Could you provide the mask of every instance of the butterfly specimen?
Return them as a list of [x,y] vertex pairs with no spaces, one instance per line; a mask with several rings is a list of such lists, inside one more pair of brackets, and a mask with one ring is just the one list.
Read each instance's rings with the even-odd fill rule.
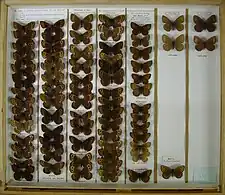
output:
[[147,142],[149,138],[151,135],[151,133],[144,132],[143,134],[138,134],[138,133],[134,131],[135,132],[130,132],[130,136],[132,137],[134,142],[136,143],[143,142],[143,143]]
[[[49,28],[48,28],[41,34],[43,39],[48,42],[51,43],[59,42],[64,36],[64,33],[62,29],[60,28],[54,28],[53,26],[53,29]],[[51,52],[48,50],[47,50],[47,51]]]
[[148,114],[149,109],[151,108],[151,104],[150,103],[148,104],[142,105],[138,105],[134,103],[131,103],[131,106],[133,110],[133,113],[137,113],[136,114],[140,113],[144,114]]
[[119,106],[112,107],[108,108],[110,107],[107,105],[102,105],[98,106],[98,109],[100,113],[101,113],[103,118],[107,118],[110,119],[110,118],[114,119],[119,118],[119,117],[122,113],[124,110],[124,108]]
[[[65,84],[64,84],[60,82],[56,84],[58,85],[54,87],[55,86],[50,84],[52,83],[45,83],[43,86],[42,84],[42,89],[48,97],[53,97],[57,95],[61,95],[62,93],[65,89]],[[59,97],[62,98],[64,97]]]
[[121,125],[123,119],[120,117],[116,119],[110,121],[106,118],[102,117],[97,118],[99,119],[99,123],[101,124],[101,129],[106,130],[112,129],[113,130],[118,130],[120,125]]
[[93,44],[90,44],[83,49],[78,49],[75,45],[71,44],[70,47],[70,52],[72,53],[71,58],[75,60],[79,60],[80,58],[84,58],[86,60],[91,60],[93,57],[93,53],[92,53],[94,49]]
[[122,26],[114,28],[113,29],[109,28],[103,24],[99,24],[98,27],[99,32],[101,32],[100,37],[103,41],[107,41],[110,37],[114,40],[112,41],[119,41],[121,38],[121,36],[124,32],[124,27]]
[[76,59],[70,59],[69,62],[70,63],[72,67],[72,71],[73,73],[77,73],[81,71],[84,71],[85,74],[89,74],[91,72],[91,68],[94,62],[93,59],[87,60],[86,61],[82,63],[78,63]]
[[113,153],[108,153],[110,152],[103,148],[99,149],[98,148],[98,152],[101,157],[102,157],[106,156],[111,155],[116,158],[119,158],[122,154],[122,150],[118,149],[114,151],[111,152]]
[[162,37],[163,44],[163,48],[165,51],[169,51],[175,49],[178,51],[182,51],[184,48],[184,35],[182,35],[184,34],[180,35],[176,38],[173,38],[175,39],[168,37],[170,36],[164,35]]
[[133,48],[134,47],[138,47],[139,45],[143,45],[145,47],[149,46],[150,35],[145,36],[141,38],[138,36],[133,34],[131,35],[132,43]]
[[40,24],[42,28],[47,28],[49,30],[54,30],[58,28],[62,28],[65,24],[65,20],[63,19],[57,21],[53,24],[51,24],[44,21],[40,21]]
[[193,20],[195,24],[194,29],[196,30],[194,31],[201,32],[204,30],[208,30],[210,32],[214,32],[216,30],[216,26],[215,23],[217,22],[217,18],[216,15],[212,15],[207,19],[206,20],[196,15],[193,16]]
[[60,50],[52,53],[47,51],[48,50],[43,50],[42,52],[42,56],[44,59],[51,60],[53,58],[63,58],[64,56],[64,51],[62,47]]
[[72,40],[74,44],[78,44],[82,42],[85,44],[89,44],[91,40],[92,34],[93,34],[92,30],[89,30],[84,33],[79,33],[75,31],[71,30],[70,31],[70,36],[73,37],[73,40]]
[[85,121],[85,123],[81,125],[76,122],[77,121],[71,120],[70,123],[71,127],[73,127],[72,132],[74,135],[79,135],[77,134],[83,133],[85,135],[90,135],[92,132],[92,128],[94,124],[94,121],[89,119],[90,120]]
[[148,118],[149,118],[150,114],[142,114],[142,115],[134,113],[131,113],[131,116],[134,123],[135,121],[135,123],[139,121],[141,121],[143,123],[147,122]]
[[122,133],[122,131],[120,130],[114,131],[109,133],[109,132],[104,131],[100,129],[98,129],[98,135],[102,136],[101,137],[101,140],[110,141],[114,141],[112,142],[119,141],[120,137],[119,137]]
[[121,87],[117,87],[119,88],[111,89],[107,89],[101,88],[98,90],[100,94],[101,95],[106,98],[108,99],[110,98],[115,99],[115,98],[120,96],[122,94],[123,90],[123,88]]
[[73,117],[72,121],[73,119],[73,123],[77,123],[79,125],[86,124],[89,119],[90,119],[92,115],[92,111],[89,111],[85,113],[81,114],[79,114],[73,111],[70,111],[70,115]]
[[57,70],[54,71],[56,72],[45,71],[44,74],[41,75],[42,80],[47,83],[52,85],[56,85],[55,86],[59,84],[61,83],[59,82],[63,82],[64,78],[64,73],[61,72]]
[[102,70],[99,70],[99,76],[101,80],[100,81],[103,86],[108,86],[110,84],[114,83],[118,85],[122,84],[124,80],[124,71],[123,69],[119,69],[118,71],[113,74],[111,74],[107,73]]
[[215,50],[216,46],[217,38],[218,37],[214,36],[208,39],[201,38],[197,36],[194,36],[195,49],[198,51],[203,51],[201,50],[208,49],[206,50],[211,51]]
[[95,137],[94,136],[90,137],[85,140],[82,141],[76,138],[77,137],[69,136],[69,139],[72,144],[73,144],[72,146],[72,150],[76,152],[77,152],[81,149],[84,149],[86,151],[91,151],[92,149],[92,145],[95,139]]
[[65,46],[65,40],[61,40],[54,42],[47,42],[46,40],[42,40],[41,43],[42,47],[48,49],[46,50],[49,54],[49,52],[54,52],[58,51],[63,47]]
[[144,182],[145,183],[147,183],[150,179],[151,173],[152,175],[152,170],[146,170],[141,172],[137,172],[133,170],[129,169],[128,170],[129,180],[132,182],[136,182],[138,179]]
[[40,99],[44,102],[43,105],[44,107],[48,109],[52,107],[53,106],[57,108],[55,109],[58,109],[64,106],[62,104],[65,99],[65,95],[63,94],[57,94],[57,96],[51,97],[47,96],[47,95],[42,93],[41,95],[40,93]]
[[93,74],[89,74],[82,78],[79,77],[73,74],[70,74],[70,80],[71,78],[73,85],[74,83],[77,87],[81,86],[85,86],[89,84],[90,84],[90,83],[93,79]]
[[105,54],[110,55],[114,55],[123,53],[121,51],[121,50],[123,47],[123,42],[121,41],[113,45],[110,45],[103,42],[99,42],[99,46],[101,50],[102,49],[103,50]]
[[108,62],[103,60],[99,60],[99,66],[101,69],[99,70],[103,70],[105,73],[112,74],[116,73],[121,67],[122,69],[123,61],[124,60],[119,60],[117,61],[113,64],[108,63]]
[[133,129],[133,133],[135,131],[136,132],[140,132],[147,131],[147,129],[150,125],[150,122],[145,123],[141,125],[132,121],[131,124],[131,125]]
[[43,155],[44,153],[43,158],[45,161],[51,161],[49,160],[53,159],[58,162],[60,162],[62,159],[61,155],[62,155],[64,151],[62,147],[60,147],[54,150],[55,151],[50,151],[47,149],[43,147],[41,147],[41,152]]
[[42,122],[45,124],[47,124],[53,121],[57,124],[61,124],[63,120],[61,116],[64,114],[64,109],[62,108],[57,109],[53,114],[49,113],[46,109],[42,108],[41,109],[41,113],[44,117],[42,118]]
[[90,109],[92,106],[91,100],[92,101],[94,97],[94,94],[89,94],[84,96],[84,98],[81,98],[71,93],[69,96],[69,98],[72,102],[73,100],[72,104],[72,108],[76,109],[82,105],[87,109]]
[[77,16],[78,15],[72,14],[71,14],[70,18],[73,23],[72,25],[72,29],[74,30],[78,30],[83,27],[86,30],[91,30],[92,28],[92,22],[94,18],[94,15],[92,14],[90,14],[86,16],[82,19]]
[[12,157],[9,157],[9,159],[12,164],[12,166],[14,166],[18,168],[25,168],[29,166],[32,166],[33,162],[32,159],[29,159],[21,161],[16,159]]
[[162,17],[162,21],[164,24],[163,26],[164,30],[168,31],[175,30],[175,29],[179,31],[182,31],[184,28],[184,15],[182,15],[177,18],[175,19],[177,20],[172,21],[167,17],[163,15]]
[[103,140],[99,140],[98,142],[99,146],[104,148],[108,153],[113,153],[111,152],[115,151],[122,146],[122,141],[117,141],[110,143]]
[[11,124],[14,128],[14,130],[16,133],[20,133],[22,131],[26,131],[27,133],[31,132],[33,123],[33,121],[31,120],[21,122],[23,121],[10,120],[12,119],[9,120],[10,126]]
[[68,86],[70,86],[70,89],[72,93],[73,94],[77,95],[77,96],[85,94],[89,94],[91,93],[93,88],[93,84],[92,83],[88,84],[85,86],[81,88],[77,88],[79,87],[73,83],[72,83]]
[[101,60],[106,61],[111,64],[113,64],[122,59],[123,57],[123,55],[121,54],[117,54],[113,56],[109,55],[105,54],[107,53],[101,52],[100,52],[99,56]]
[[134,60],[139,60],[137,59],[143,58],[144,60],[148,60],[149,58],[149,56],[152,51],[152,47],[148,47],[143,49],[139,49],[134,47],[130,47],[130,50],[133,55],[134,56],[132,56]]
[[133,71],[136,73],[142,71],[145,73],[151,72],[150,71],[150,67],[151,67],[153,63],[152,61],[148,61],[143,63],[137,62],[132,60],[131,63],[132,68],[133,66]]
[[98,172],[101,177],[100,179],[104,182],[108,182],[109,180],[113,182],[117,182],[119,178],[117,177],[121,175],[122,171],[116,172],[108,172],[108,170],[104,171],[106,170],[99,170]]
[[134,81],[134,83],[139,84],[139,83],[148,84],[150,77],[151,79],[151,74],[140,75],[136,74],[132,74],[132,77]]
[[148,96],[150,93],[150,91],[152,87],[152,83],[145,84],[142,86],[138,85],[135,83],[131,83],[131,89],[133,90],[133,94],[134,96],[138,96],[142,94],[145,96]]
[[43,168],[44,166],[43,171],[45,174],[50,174],[51,172],[55,174],[56,175],[60,175],[61,173],[61,169],[64,167],[65,163],[63,162],[58,162],[54,164],[49,163],[42,160],[40,160],[40,164]]
[[161,164],[160,169],[162,173],[162,177],[165,179],[169,179],[171,177],[177,177],[175,178],[179,179],[183,177],[183,173],[185,169],[185,166],[181,165],[176,167],[176,168],[169,167],[164,165],[162,165]]
[[[88,153],[82,157],[78,157],[78,155],[72,153],[71,152],[69,157],[71,162],[70,165],[70,166],[74,166],[72,167],[77,168],[81,166],[82,167],[88,167],[90,171],[92,168],[92,154],[90,153]],[[70,172],[73,173],[73,172],[70,168]]]
[[27,168],[23,170],[24,169],[19,169],[15,168],[13,169],[14,173],[13,175],[15,180],[19,181],[23,179],[23,178],[27,181],[31,181],[33,180],[33,176],[32,173],[34,172],[34,168],[30,168],[32,167],[28,168]]
[[13,34],[15,38],[19,39],[23,39],[24,43],[28,42],[29,41],[35,37],[36,35],[36,31],[32,29],[36,28],[35,27],[35,22],[31,22],[25,25],[22,25],[16,22],[13,22],[13,26],[16,30],[17,31],[13,31]]
[[139,34],[148,35],[149,31],[151,28],[151,24],[140,25],[133,22],[131,22],[131,27],[133,30],[132,29],[132,34],[137,35]]
[[112,110],[110,111],[117,109],[123,101],[123,97],[119,96],[121,97],[117,97],[115,98],[110,100],[106,98],[102,97],[98,97],[99,102],[103,105],[105,110],[108,109],[109,111]]
[[76,169],[74,170],[72,175],[71,176],[72,180],[77,181],[79,181],[81,177],[82,178],[86,178],[84,179],[89,180],[92,178],[92,174],[88,168],[84,167],[82,170],[78,169]]
[[148,160],[149,154],[150,156],[149,148],[151,145],[150,141],[143,144],[139,144],[132,142],[130,142],[131,149],[130,153],[132,157],[132,160],[135,162],[139,161],[137,160],[142,160],[143,162],[147,162]]
[[125,15],[119,15],[113,18],[112,18],[108,16],[103,14],[99,14],[99,21],[103,23],[105,26],[109,28],[110,27],[117,28],[115,27],[120,27],[125,20]]

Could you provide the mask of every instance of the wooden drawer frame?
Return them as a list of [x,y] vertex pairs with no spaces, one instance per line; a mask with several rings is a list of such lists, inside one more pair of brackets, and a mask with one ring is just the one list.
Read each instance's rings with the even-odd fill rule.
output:
[[[56,5],[65,4],[63,5],[89,4],[94,2],[90,0],[37,0],[0,0],[0,90],[1,88],[0,97],[0,121],[1,125],[0,130],[0,194],[17,194],[15,195],[24,194],[40,195],[38,194],[43,193],[46,195],[61,194],[59,195],[80,194],[102,194],[107,195],[113,193],[123,194],[129,192],[129,194],[134,194],[138,192],[136,191],[119,189],[114,191],[102,190],[93,190],[89,189],[85,190],[77,190],[77,191],[66,189],[57,190],[44,188],[44,189],[10,189],[7,188],[5,179],[6,177],[6,142],[5,138],[6,130],[6,114],[5,105],[7,100],[6,93],[6,60],[7,20],[7,10],[8,6],[17,5],[49,5],[51,4]],[[211,195],[221,194],[225,194],[225,0],[120,0],[118,4],[156,4],[169,5],[176,4],[209,5],[216,5],[220,7],[220,30],[221,40],[220,44],[221,50],[221,119],[221,130],[220,159],[220,184],[218,190],[219,191],[199,190],[194,189],[184,190],[175,189],[171,190],[152,190],[144,191],[138,190],[143,194],[163,194],[170,191],[170,194],[180,193],[181,194],[198,194],[207,193]],[[111,0],[95,0],[94,4],[114,4],[115,2]]]

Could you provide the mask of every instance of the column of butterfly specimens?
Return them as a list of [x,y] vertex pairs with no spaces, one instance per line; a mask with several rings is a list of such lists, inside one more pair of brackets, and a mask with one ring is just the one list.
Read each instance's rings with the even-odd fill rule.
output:
[[[158,130],[158,162],[159,166],[158,173],[158,181],[168,182],[175,181],[179,181],[184,182],[183,173],[185,169],[184,162],[185,164],[185,117],[186,105],[185,107],[186,99],[186,63],[185,40],[185,8],[160,8],[158,11],[158,27],[159,25],[158,34],[158,87]],[[174,139],[174,135],[176,135],[176,142]]]
[[37,146],[35,137],[37,116],[35,114],[37,110],[36,104],[37,84],[37,52],[37,31],[36,27],[39,26],[33,21],[21,21],[14,18],[15,20],[10,27],[12,29],[12,41],[10,44],[10,52],[11,50],[13,60],[9,71],[12,75],[12,79],[10,79],[9,104],[9,108],[11,117],[9,120],[12,130],[9,136],[11,139],[10,143],[11,151],[12,152],[9,158],[10,168],[10,180],[12,176],[15,181],[32,181],[37,179],[36,168],[36,153],[35,149]]
[[69,32],[69,64],[68,73],[69,83],[68,88],[69,94],[68,109],[69,113],[68,128],[68,133],[69,137],[68,148],[69,169],[68,180],[75,182],[94,182],[96,177],[94,176],[96,175],[93,162],[95,158],[95,119],[95,112],[96,108],[94,95],[96,90],[96,62],[95,58],[96,54],[96,9],[77,8],[75,9],[70,9],[69,12],[70,17],[69,26],[70,31]]
[[98,84],[97,82],[98,90],[98,121],[97,125],[98,133],[98,149],[97,153],[98,157],[97,161],[98,165],[98,175],[97,182],[115,182],[124,183],[125,174],[123,170],[125,169],[124,162],[124,147],[122,147],[123,143],[125,128],[125,117],[124,113],[125,99],[125,81],[124,77],[125,71],[125,51],[124,47],[125,41],[125,9],[98,9],[98,49],[97,55],[98,61]]
[[65,46],[67,35],[65,19],[56,19],[49,21],[40,21],[40,59],[41,63],[40,74],[40,85],[39,89],[40,97],[40,118],[39,125],[40,123],[39,132],[40,148],[39,155],[40,162],[39,169],[39,180],[46,181],[53,179],[66,180],[65,163],[66,156],[65,151],[65,103],[65,72],[66,68],[65,52],[66,54]]
[[[195,181],[206,182],[209,175],[215,175],[214,180],[210,179],[213,182],[217,183],[218,181],[216,175],[219,175],[218,171],[219,169],[219,159],[220,119],[220,101],[219,101],[221,92],[220,85],[220,79],[221,75],[220,66],[220,34],[219,7],[197,7],[189,10],[189,54],[189,130],[189,148],[188,177],[190,182],[194,179]],[[199,143],[199,136],[204,136],[204,139]],[[205,167],[211,167],[202,170],[203,165]],[[201,153],[201,157],[195,154]],[[199,147],[194,147],[197,143]],[[203,179],[202,174],[206,175]],[[215,159],[211,161],[206,159]],[[208,93],[210,88],[210,94]]]
[[127,45],[128,49],[127,60],[128,64],[127,69],[127,104],[128,108],[127,117],[127,159],[127,178],[126,182],[129,183],[149,183],[153,177],[151,177],[152,171],[154,168],[154,152],[151,146],[153,142],[154,133],[153,132],[153,109],[152,107],[154,103],[153,74],[154,70],[152,66],[154,61],[153,57],[154,31],[154,9],[147,8],[145,9],[133,9],[129,8],[127,11]]

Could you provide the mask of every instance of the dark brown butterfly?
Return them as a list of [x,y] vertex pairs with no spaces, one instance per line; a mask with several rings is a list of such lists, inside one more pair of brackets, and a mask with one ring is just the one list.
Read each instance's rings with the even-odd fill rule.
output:
[[20,55],[20,59],[22,58],[26,58],[30,59],[29,58],[33,59],[34,58],[33,55],[35,55],[32,49],[32,48],[27,45],[23,47],[18,49],[17,51],[13,52],[13,57],[17,59],[19,59],[19,57],[15,56],[15,54]]
[[98,152],[101,157],[104,157],[110,154],[111,154],[113,158],[114,155],[114,157],[119,158],[122,154],[122,150],[118,149],[114,151],[111,152],[113,153],[109,153],[109,151],[103,148],[99,149],[98,148]]
[[113,182],[117,182],[119,178],[117,177],[121,175],[122,171],[120,170],[116,172],[108,172],[108,170],[104,171],[106,170],[98,170],[99,175],[101,176],[100,179],[104,182],[108,182],[109,180]]
[[14,98],[10,98],[9,101],[11,104],[17,107],[21,107],[21,109],[23,108],[28,109],[33,106],[34,102],[35,102],[35,98],[32,96],[31,96],[28,98],[24,100],[23,98],[23,100],[19,99],[19,98],[18,96]]
[[99,18],[100,22],[102,22],[105,26],[109,28],[110,27],[117,28],[115,27],[120,27],[125,20],[125,15],[119,15],[113,18],[112,18],[108,16],[103,14],[99,14]]
[[103,149],[109,152],[107,153],[112,153],[112,151],[116,151],[118,149],[122,146],[122,141],[117,141],[110,143],[103,140],[98,140],[98,142],[99,146],[105,148]]
[[64,50],[65,49],[60,49],[59,51],[53,52],[48,52],[47,50],[43,50],[42,53],[42,57],[45,59],[50,60],[56,58],[63,58],[65,53]]
[[143,58],[144,60],[148,60],[149,58],[149,56],[152,51],[152,47],[148,47],[143,49],[138,49],[134,47],[130,47],[130,50],[133,55],[134,56],[132,56],[134,60],[139,60],[137,59]]
[[80,19],[77,15],[73,14],[71,14],[70,18],[73,23],[72,26],[73,30],[78,30],[83,27],[84,27],[85,30],[89,30],[92,29],[92,22],[94,18],[94,15],[92,14],[90,14],[86,16],[82,19]]
[[91,72],[91,68],[94,62],[93,59],[87,60],[86,61],[82,63],[78,63],[77,60],[73,59],[70,59],[69,62],[72,66],[72,71],[73,73],[77,73],[81,71],[84,71],[85,74],[89,74]]
[[30,75],[25,78],[27,79],[22,79],[21,75],[15,74],[13,74],[12,77],[14,82],[16,83],[13,85],[17,88],[21,88],[23,87],[28,88],[32,87],[34,82],[35,82],[36,79],[34,75]]
[[85,86],[89,84],[90,84],[90,83],[93,79],[93,74],[89,74],[82,78],[79,77],[73,74],[70,74],[70,79],[72,80],[72,84],[73,82],[77,87],[81,86]]
[[143,45],[145,47],[149,46],[150,35],[148,35],[144,37],[140,38],[140,37],[133,34],[131,35],[132,43],[133,48],[134,47],[138,47],[139,45]]
[[142,86],[138,85],[134,83],[131,83],[131,89],[133,90],[133,94],[134,96],[138,96],[142,94],[145,96],[148,96],[150,93],[150,91],[152,87],[152,83],[145,84]]
[[137,172],[133,170],[129,169],[128,170],[129,180],[132,182],[136,182],[138,179],[144,182],[145,183],[149,182],[151,174],[152,174],[152,170],[148,169],[150,170],[141,171],[143,172]]
[[25,32],[31,30],[35,27],[35,22],[29,22],[28,24],[24,25],[22,25],[16,22],[13,22],[13,27],[18,30],[20,31],[24,31]]
[[55,52],[60,50],[61,48],[65,46],[65,40],[60,40],[56,42],[47,42],[46,40],[42,40],[41,43],[42,47],[45,48],[51,52]]
[[91,44],[87,45],[84,49],[78,49],[75,45],[71,44],[70,47],[70,52],[72,53],[71,58],[75,60],[79,60],[80,58],[84,58],[86,60],[91,60],[93,57],[93,51],[94,49],[93,44]]
[[70,94],[69,97],[70,100],[73,101],[72,106],[72,108],[76,109],[82,105],[87,109],[90,109],[92,106],[91,100],[92,101],[94,97],[94,94],[89,94],[84,96],[84,98],[81,98],[73,94]]
[[[27,121],[32,120],[33,108],[30,108],[28,111],[28,109],[25,111],[21,111],[21,108],[17,107],[13,106],[15,107],[12,107],[12,113],[14,114],[13,118],[14,116],[14,120],[19,121]],[[30,111],[32,112],[29,112]]]
[[45,124],[47,124],[53,121],[54,122],[57,124],[61,124],[63,121],[62,117],[61,117],[64,113],[64,109],[62,108],[57,109],[53,114],[49,113],[46,109],[42,108],[41,109],[41,113],[44,117],[42,118],[42,122]]
[[58,28],[56,28],[52,30],[47,29],[43,32],[41,34],[43,39],[48,42],[51,43],[53,43],[58,42],[62,40],[64,36],[64,33],[62,29],[60,28],[56,29]]
[[147,142],[149,138],[151,135],[151,133],[147,133],[139,134],[135,132],[130,132],[130,136],[132,137],[134,142],[136,143],[143,142],[143,143]]
[[141,121],[143,123],[147,122],[148,118],[149,118],[150,114],[146,114],[140,115],[135,113],[131,113],[131,116],[134,123],[135,121],[135,123],[139,121]]
[[63,148],[62,147],[58,148],[53,151],[49,151],[49,150],[43,147],[41,147],[41,152],[43,155],[44,153],[43,158],[45,161],[51,161],[49,160],[53,159],[58,162],[60,162],[62,160],[62,156],[61,156],[64,152]]
[[99,102],[102,104],[106,107],[108,107],[109,110],[115,109],[119,107],[120,107],[120,105],[123,101],[123,97],[120,96],[120,97],[115,98],[111,100],[108,99],[103,97],[98,97]]
[[65,69],[65,64],[60,60],[56,60],[58,61],[46,61],[43,63],[41,63],[41,67],[42,69],[47,71],[48,72],[55,72],[56,70],[61,71]]
[[80,127],[81,126],[87,123],[87,121],[91,118],[92,114],[92,111],[88,111],[82,114],[79,114],[73,111],[70,111],[70,115],[73,117],[72,121],[73,119],[73,123],[77,123]]
[[216,46],[217,38],[218,37],[214,36],[208,39],[197,37],[199,36],[194,36],[195,49],[198,51],[203,51],[201,50],[208,49],[206,50],[211,51],[215,50]]
[[43,105],[44,107],[48,109],[52,107],[53,106],[57,109],[61,108],[62,106],[63,108],[63,102],[65,99],[65,95],[63,94],[57,94],[57,96],[51,97],[47,96],[47,95],[42,93],[41,95],[40,93],[40,99],[44,102]]
[[137,35],[139,34],[148,35],[149,31],[151,28],[151,24],[139,25],[133,22],[131,22],[131,27],[133,30],[132,29],[132,34]]
[[26,181],[31,181],[33,180],[33,176],[32,173],[34,172],[34,168],[32,165],[31,167],[27,167],[27,168],[23,170],[24,169],[19,169],[15,167],[13,167],[14,174],[13,175],[15,180],[20,181],[24,178]]
[[181,165],[174,168],[169,167],[164,165],[162,165],[161,164],[160,169],[162,173],[162,177],[165,179],[169,179],[171,177],[177,177],[175,178],[179,179],[183,177],[183,173],[185,169],[185,166]]
[[107,118],[99,117],[98,120],[99,118],[99,122],[101,125],[101,129],[106,130],[112,129],[113,130],[118,130],[120,125],[121,125],[121,124],[123,120],[122,118],[118,118],[111,121],[110,122]]
[[132,149],[131,149],[130,153],[132,157],[132,160],[135,162],[139,161],[137,160],[142,160],[143,162],[147,162],[148,160],[148,158],[150,154],[149,149],[151,145],[150,141],[143,144],[139,144],[132,142],[130,142],[130,145]]
[[176,20],[172,21],[167,17],[163,15],[162,17],[162,21],[164,24],[163,29],[164,27],[164,30],[168,31],[175,30],[175,29],[179,31],[182,31],[184,28],[184,15],[179,16]]
[[48,83],[49,84],[54,85],[52,84],[57,85],[61,82],[64,81],[64,73],[61,72],[57,70],[54,71],[56,72],[51,72],[45,71],[44,74],[41,75],[41,77],[43,81]]
[[108,99],[110,98],[114,99],[118,97],[122,94],[123,90],[123,88],[121,87],[117,87],[119,88],[111,89],[107,89],[101,88],[98,90],[100,94],[101,95],[106,98]]
[[120,137],[120,136],[122,133],[122,131],[120,130],[114,131],[109,133],[109,132],[104,131],[100,129],[98,129],[98,135],[102,136],[101,137],[100,139],[106,141],[111,141],[116,142],[114,141],[119,141]]
[[16,159],[12,157],[9,157],[10,162],[14,165],[15,165],[19,168],[25,168],[29,166],[32,166],[33,164],[33,163],[32,159],[24,160],[23,161]]
[[131,62],[132,68],[133,66],[133,71],[137,73],[138,72],[142,71],[142,69],[144,73],[146,73],[150,72],[150,67],[151,67],[153,63],[152,61],[148,61],[143,63],[137,62],[132,60]]
[[64,167],[65,163],[63,162],[58,162],[54,164],[49,163],[42,160],[40,160],[40,164],[43,168],[44,166],[43,171],[45,174],[50,174],[51,172],[55,174],[56,175],[60,175],[61,173],[61,169]]
[[113,156],[113,153],[107,151],[108,150],[103,149],[106,151],[108,152],[106,153],[105,151],[105,153],[104,157],[99,157],[97,160],[98,164],[103,166],[105,169],[108,168],[107,171],[109,171],[109,168],[107,167],[113,166],[111,167],[117,168],[121,167],[121,166],[123,162],[121,159],[120,161],[118,156]]
[[42,28],[46,28],[50,29],[57,28],[62,28],[64,26],[65,22],[65,21],[66,20],[63,19],[59,20],[53,24],[50,24],[44,21],[40,21],[40,24]]
[[165,51],[169,51],[175,49],[178,51],[182,51],[184,48],[184,35],[182,35],[184,34],[180,35],[176,38],[170,38],[169,36],[165,35],[162,36],[162,40],[164,44],[163,43],[163,48]]
[[77,135],[81,133],[84,133],[84,135],[90,135],[92,131],[92,128],[94,124],[94,121],[89,119],[90,120],[85,121],[85,123],[81,125],[80,125],[73,120],[70,121],[71,127],[73,127],[72,132],[75,135]]
[[139,83],[148,84],[150,77],[151,79],[151,74],[140,75],[136,74],[132,74],[132,77],[134,81],[134,83],[139,84]]
[[73,40],[72,40],[74,44],[78,44],[82,42],[85,44],[89,44],[91,40],[91,37],[93,33],[92,34],[92,30],[89,30],[84,33],[79,33],[75,31],[71,30],[70,31],[70,36],[73,37]]
[[107,73],[110,74],[114,74],[121,68],[123,64],[123,60],[119,60],[117,61],[113,64],[108,63],[108,62],[103,60],[99,60],[99,65],[101,69],[99,70],[102,70]]
[[81,149],[84,149],[86,151],[91,151],[92,149],[92,145],[95,140],[95,137],[94,136],[90,137],[85,140],[82,140],[82,141],[76,138],[77,137],[69,136],[69,139],[72,144],[73,144],[72,146],[72,150],[76,152],[77,152]]
[[21,88],[17,88],[15,87],[11,88],[11,92],[17,96],[18,96],[19,99],[23,100],[24,98],[28,99],[27,98],[29,99],[31,95],[32,96],[35,90],[36,89],[32,86],[33,87],[26,88],[25,90]]
[[143,134],[143,133],[148,131],[147,128],[149,128],[150,124],[150,122],[149,122],[142,124],[141,125],[132,121],[131,123],[132,129],[133,127],[133,132],[141,134]]
[[124,110],[124,108],[119,106],[117,107],[112,108],[114,109],[109,109],[109,106],[107,105],[102,105],[98,106],[98,109],[100,113],[101,113],[103,118],[114,119],[119,118],[117,117],[121,117],[120,116]]
[[58,95],[58,94],[62,94],[62,93],[65,89],[65,84],[64,84],[61,82],[57,83],[57,86],[53,87],[55,86],[50,84],[52,83],[44,83],[46,84],[42,85],[42,89],[48,97],[52,97]]
[[72,169],[74,170],[72,175],[71,176],[72,180],[77,181],[81,180],[79,179],[81,178],[85,178],[86,180],[90,180],[92,178],[92,174],[88,168],[84,167],[84,168],[80,170],[81,169],[74,169],[76,170]]
[[78,86],[73,83],[72,84],[71,82],[70,87],[72,94],[75,94],[77,96],[85,94],[90,94],[93,88],[93,84],[91,83],[87,85],[82,88],[78,88]]
[[151,104],[149,104],[151,103],[147,104],[141,106],[134,103],[131,103],[131,106],[133,110],[133,113],[139,114],[138,113],[148,114],[149,109],[151,108]]
[[103,86],[108,86],[110,84],[114,83],[118,85],[122,84],[124,80],[124,71],[123,69],[119,69],[118,71],[113,74],[111,74],[107,73],[102,70],[99,70],[99,76],[101,80],[100,81]]
[[[70,162],[71,160],[70,166],[71,168],[72,165],[74,168],[83,167],[88,167],[90,171],[92,168],[92,154],[90,153],[88,153],[82,157],[78,157],[78,155],[71,153],[70,154]],[[72,174],[73,172],[71,169],[70,167],[70,173],[71,172]]]
[[14,131],[17,133],[19,133],[23,131],[25,131],[29,133],[30,132],[31,132],[33,124],[33,121],[31,120],[22,122],[14,120],[9,120],[10,126],[11,124],[14,128]]
[[102,49],[104,52],[105,53],[108,55],[111,55],[122,54],[121,48],[122,50],[123,46],[123,42],[121,41],[113,45],[110,45],[103,42],[99,42],[99,46],[101,50]]
[[99,56],[101,60],[106,61],[111,64],[113,64],[118,63],[116,62],[120,60],[124,57],[123,56],[122,54],[117,54],[113,56],[105,54],[104,52],[100,52]]
[[195,24],[194,29],[198,32],[202,32],[204,30],[208,30],[209,32],[213,32],[216,30],[216,26],[215,23],[217,22],[217,18],[216,15],[212,15],[207,19],[206,20],[196,15],[194,15],[193,18],[193,20]]
[[33,39],[36,35],[36,31],[32,29],[36,28],[35,27],[35,22],[31,22],[25,25],[22,25],[16,22],[13,22],[13,26],[16,30],[17,31],[13,31],[13,33],[14,37],[18,39],[22,39],[24,42],[24,43],[28,42]]
[[100,37],[103,41],[107,41],[110,37],[114,40],[112,41],[119,41],[121,38],[121,36],[124,32],[124,27],[120,26],[121,27],[117,27],[113,29],[111,29],[107,27],[103,24],[99,24],[98,27],[99,32],[101,32]]

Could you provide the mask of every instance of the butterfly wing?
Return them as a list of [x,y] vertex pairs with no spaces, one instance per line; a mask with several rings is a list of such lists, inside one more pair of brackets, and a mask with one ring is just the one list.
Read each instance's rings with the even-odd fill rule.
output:
[[185,166],[181,165],[183,166],[179,166],[177,167],[173,170],[173,174],[176,178],[180,179],[178,178],[182,178],[184,170],[185,170]]
[[139,178],[139,173],[137,173],[137,172],[130,169],[128,169],[129,180],[132,182],[136,182]]
[[76,138],[77,137],[69,136],[69,139],[72,144],[73,144],[72,147],[73,151],[78,152],[81,148],[83,142]]
[[143,171],[143,172],[139,174],[141,180],[145,183],[149,182],[151,174],[152,174],[152,170],[148,169],[150,170]]
[[84,150],[89,151],[93,150],[92,149],[92,145],[95,139],[95,137],[93,136],[91,137],[90,137],[84,141],[82,145],[83,145]]
[[195,49],[198,51],[203,51],[201,50],[205,49],[205,44],[203,40],[199,37],[198,36],[194,36]]
[[177,30],[180,31],[184,30],[184,23],[183,25],[184,21],[184,15],[179,16],[174,22],[174,25]]
[[169,51],[174,48],[172,39],[166,35],[163,35],[162,38],[162,40],[164,44],[163,43],[163,48],[165,51]]
[[124,79],[124,70],[123,69],[119,69],[112,77],[112,79],[114,82],[115,83],[119,85],[123,83]]
[[173,25],[170,19],[164,15],[162,17],[162,22],[165,24],[163,26],[164,30],[168,31],[167,32],[171,31],[171,30],[173,26]]
[[207,50],[211,51],[215,50],[216,46],[217,45],[215,45],[217,41],[217,37],[215,36],[214,36],[210,38],[206,41],[205,46]]
[[203,19],[196,15],[193,16],[193,20],[195,24],[194,29],[196,30],[194,31],[201,32],[206,28],[205,23],[205,21]]
[[214,32],[216,30],[216,26],[215,23],[217,22],[217,18],[216,15],[212,15],[206,20],[205,25],[206,23],[206,29],[210,32]]
[[90,14],[85,17],[84,18],[82,21],[82,24],[85,30],[89,30],[88,31],[92,29],[92,22],[94,19],[94,15],[92,14]]
[[184,35],[183,34],[179,36],[178,36],[175,41],[175,49],[178,51],[182,51],[184,48],[184,43],[183,45],[184,41]]
[[162,173],[162,177],[165,179],[168,179],[172,176],[173,172],[173,171],[170,167],[163,165],[162,166],[161,164],[160,169]]

